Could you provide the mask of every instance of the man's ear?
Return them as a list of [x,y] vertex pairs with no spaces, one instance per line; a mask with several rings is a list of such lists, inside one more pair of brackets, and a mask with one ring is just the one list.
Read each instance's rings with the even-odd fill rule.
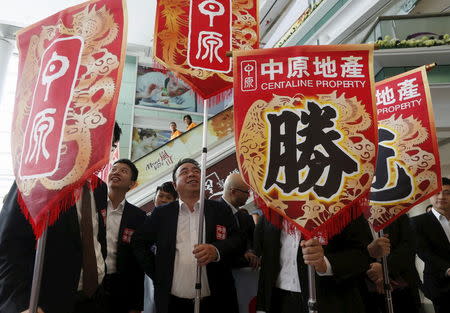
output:
[[137,181],[131,181],[131,183],[129,187],[129,191],[130,190],[136,187],[137,185]]

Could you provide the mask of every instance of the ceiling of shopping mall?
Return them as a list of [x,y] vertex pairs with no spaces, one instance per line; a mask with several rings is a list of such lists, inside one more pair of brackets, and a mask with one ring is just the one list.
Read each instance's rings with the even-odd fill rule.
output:
[[[3,4],[0,11],[0,24],[11,25],[21,27],[29,25],[66,8],[75,5],[85,2],[85,0],[22,0],[20,1],[8,1],[7,5]],[[141,46],[151,46],[153,35],[156,0],[127,0],[128,22],[128,43]]]

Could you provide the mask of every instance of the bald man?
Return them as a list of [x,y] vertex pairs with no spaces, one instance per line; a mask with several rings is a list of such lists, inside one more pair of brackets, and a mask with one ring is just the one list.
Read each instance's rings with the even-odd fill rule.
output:
[[246,204],[250,194],[250,190],[239,173],[231,173],[226,179],[224,185],[224,192],[221,201],[229,207],[232,212],[241,231],[245,235],[246,245],[246,251],[233,265],[233,267],[252,267],[256,269],[259,265],[259,259],[255,254],[253,248],[253,235],[255,227],[253,219],[245,209],[240,209],[240,207]]

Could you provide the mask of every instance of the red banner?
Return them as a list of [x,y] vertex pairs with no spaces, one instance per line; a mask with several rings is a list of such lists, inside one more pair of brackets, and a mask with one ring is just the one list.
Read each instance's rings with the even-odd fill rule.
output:
[[320,234],[329,238],[339,232],[353,219],[361,214],[365,205],[375,169],[377,141],[376,115],[373,92],[374,88],[372,63],[373,45],[344,45],[340,46],[305,46],[237,52],[234,61],[234,87],[236,153],[241,172],[247,182],[271,210],[293,222],[307,238]]
[[370,209],[365,214],[377,232],[384,228],[415,205],[427,199],[440,190],[441,186],[441,178],[438,146],[435,130],[433,110],[425,67],[421,67],[382,81],[376,84],[376,94],[378,118],[379,146],[375,179],[372,185],[370,199]]
[[258,23],[258,9],[256,0],[158,0],[154,41],[154,57],[167,68],[176,73],[198,93],[202,98],[207,99],[231,88],[233,81],[230,58],[226,56],[226,52],[232,50],[250,50],[258,47],[259,34]]
[[85,182],[88,177],[108,163],[110,153],[116,106],[119,92],[125,51],[126,26],[122,0],[98,0],[75,6],[60,12],[20,31],[17,36],[19,55],[19,70],[12,133],[12,143],[13,165],[20,194],[19,201],[35,232],[36,236],[40,236],[48,213],[51,224],[56,220],[60,212],[74,204],[73,191]]

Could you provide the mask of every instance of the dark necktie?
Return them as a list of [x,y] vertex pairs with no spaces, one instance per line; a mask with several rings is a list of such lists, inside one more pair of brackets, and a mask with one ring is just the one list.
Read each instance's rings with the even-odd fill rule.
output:
[[235,221],[236,219],[237,228],[240,229],[240,224],[238,216],[237,217],[238,212],[237,211],[234,215]]
[[82,247],[83,257],[83,280],[82,284],[84,293],[89,297],[93,296],[98,286],[98,281],[97,264],[94,245],[92,217],[91,197],[88,185],[86,183],[83,187],[81,215],[81,222],[80,220],[81,228]]

